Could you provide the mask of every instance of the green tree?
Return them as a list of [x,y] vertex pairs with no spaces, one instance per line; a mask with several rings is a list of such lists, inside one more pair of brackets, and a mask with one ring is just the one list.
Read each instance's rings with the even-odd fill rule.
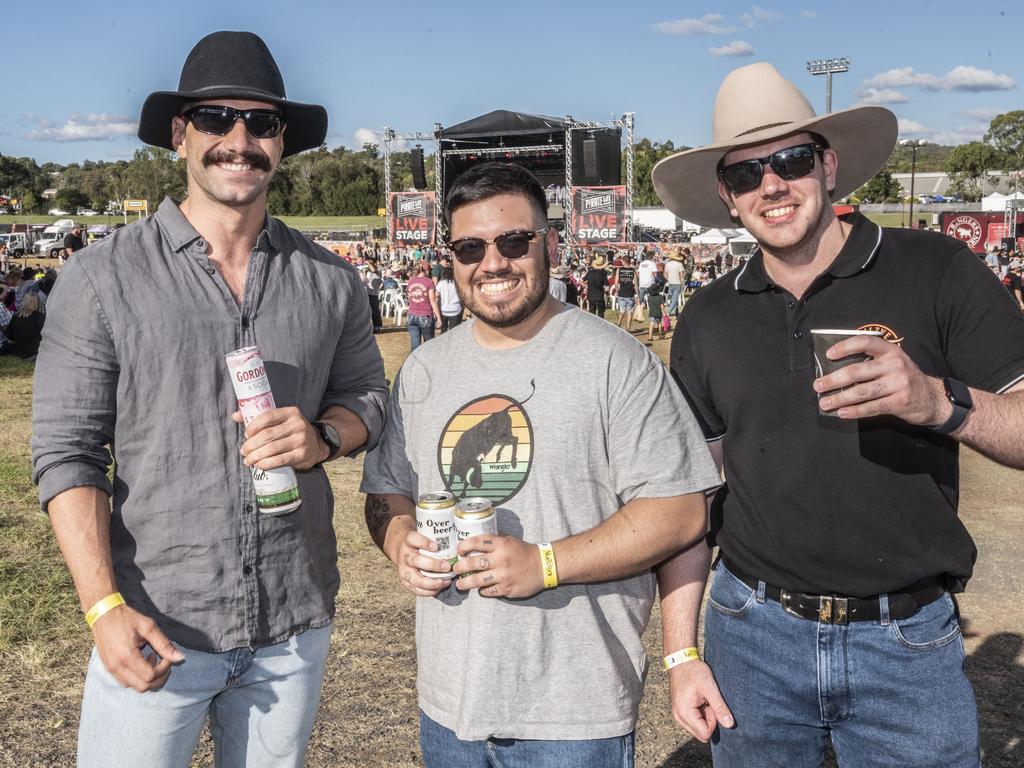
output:
[[72,214],[76,214],[78,209],[89,206],[89,197],[79,190],[74,188],[65,187],[59,190],[55,198],[55,206]]
[[969,201],[978,201],[982,193],[982,182],[987,171],[999,168],[1001,158],[1000,153],[987,144],[976,141],[954,147],[946,161],[945,169],[950,175],[953,191]]
[[984,137],[985,142],[1004,155],[1005,170],[1010,171],[1024,169],[1024,109],[1001,114],[991,121],[989,130]]
[[864,203],[886,203],[901,202],[903,195],[902,187],[893,177],[891,172],[887,169],[883,168],[869,181],[853,194],[854,196]]
[[19,198],[22,213],[36,213],[39,207],[39,201],[35,194],[31,191],[27,191]]

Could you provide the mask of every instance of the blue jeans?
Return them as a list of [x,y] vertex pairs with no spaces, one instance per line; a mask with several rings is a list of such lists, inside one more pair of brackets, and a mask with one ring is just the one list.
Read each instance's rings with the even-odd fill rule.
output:
[[408,329],[410,337],[411,351],[413,351],[423,342],[428,341],[434,338],[435,330],[435,318],[431,316],[408,315]]
[[121,766],[125,768],[182,768],[189,765],[208,714],[217,767],[302,766],[318,705],[331,632],[331,625],[299,633],[286,641],[254,651],[242,648],[222,653],[208,653],[181,647],[186,660],[174,666],[164,687],[144,694],[124,687],[106,670],[94,648],[89,664],[82,707],[78,747],[78,768]]
[[718,728],[711,742],[715,768],[820,767],[830,736],[840,765],[861,768],[942,766],[946,768],[976,768],[980,765],[977,714],[973,692],[964,672],[964,648],[954,604],[948,593],[905,620],[889,620],[885,598],[881,598],[882,619],[834,626],[791,616],[778,603],[765,598],[762,587],[754,591],[719,563],[715,571],[705,616],[705,657],[736,720],[735,729]]
[[602,739],[582,740],[525,740],[494,738],[483,741],[465,741],[458,739],[454,732],[437,723],[420,711],[420,740],[425,768],[634,768],[634,734]]
[[669,315],[675,314],[679,305],[679,301],[682,291],[682,284],[667,283],[666,287],[667,303],[667,311]]

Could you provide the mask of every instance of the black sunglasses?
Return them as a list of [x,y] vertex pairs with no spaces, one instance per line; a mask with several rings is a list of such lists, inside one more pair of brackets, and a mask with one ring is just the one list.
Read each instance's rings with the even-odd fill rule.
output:
[[750,159],[723,166],[719,163],[718,176],[734,194],[742,194],[758,188],[762,182],[764,165],[769,164],[774,172],[781,178],[788,181],[807,176],[814,171],[816,152],[822,152],[827,148],[814,143],[809,143],[786,148],[775,152],[768,156]]
[[493,243],[504,258],[509,259],[519,259],[528,253],[531,244],[537,235],[544,233],[550,228],[544,227],[534,231],[515,230],[499,235],[492,240],[487,240],[480,238],[464,238],[448,243],[455,257],[462,265],[469,265],[481,262],[485,255],[487,246]]
[[188,109],[182,113],[182,117],[191,121],[197,130],[207,134],[223,136],[229,133],[238,119],[242,119],[250,135],[257,139],[269,139],[279,135],[284,124],[284,117],[280,111],[265,109],[238,110],[228,106],[202,105]]

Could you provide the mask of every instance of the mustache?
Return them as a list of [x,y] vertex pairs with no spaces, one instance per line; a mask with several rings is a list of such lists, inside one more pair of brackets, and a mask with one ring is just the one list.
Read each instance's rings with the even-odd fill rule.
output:
[[241,152],[229,152],[212,149],[204,155],[202,162],[205,168],[213,164],[226,163],[243,163],[248,164],[257,169],[266,172],[271,171],[271,163],[269,158],[265,153],[253,150]]

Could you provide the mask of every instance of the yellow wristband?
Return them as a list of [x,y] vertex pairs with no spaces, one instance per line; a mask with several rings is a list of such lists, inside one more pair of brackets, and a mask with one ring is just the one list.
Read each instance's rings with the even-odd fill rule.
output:
[[665,670],[669,670],[674,667],[690,661],[699,660],[699,650],[695,647],[690,647],[675,652],[664,657],[663,662]]
[[544,589],[550,589],[558,586],[558,576],[556,563],[552,545],[549,543],[537,544],[540,552],[544,585]]
[[85,614],[85,620],[90,630],[98,619],[114,608],[124,604],[125,602],[122,596],[118,591],[103,598],[94,604]]

